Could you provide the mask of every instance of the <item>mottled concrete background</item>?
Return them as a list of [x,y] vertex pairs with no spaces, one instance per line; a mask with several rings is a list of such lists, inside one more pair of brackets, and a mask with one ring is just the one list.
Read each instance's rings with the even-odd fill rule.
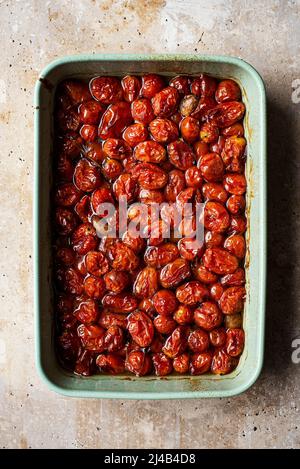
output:
[[[300,366],[291,362],[291,340],[300,334],[300,272],[299,268],[300,230],[300,143],[299,139],[300,103],[292,103],[292,81],[300,77],[300,1],[192,0],[107,0],[103,1],[69,0],[0,0],[1,55],[0,96],[0,132],[1,144],[0,167],[1,189],[0,196],[1,224],[0,361],[0,445],[4,447],[31,448],[45,447],[54,448],[105,448],[134,447],[154,448],[232,447],[239,448],[272,447],[300,447],[299,391]],[[37,376],[34,365],[32,267],[33,87],[39,72],[48,62],[58,57],[83,52],[167,52],[225,54],[243,57],[257,68],[266,82],[268,98],[269,148],[268,154],[269,236],[267,339],[265,367],[259,380],[249,391],[238,397],[230,399],[157,402],[80,400],[61,397],[49,391]]]

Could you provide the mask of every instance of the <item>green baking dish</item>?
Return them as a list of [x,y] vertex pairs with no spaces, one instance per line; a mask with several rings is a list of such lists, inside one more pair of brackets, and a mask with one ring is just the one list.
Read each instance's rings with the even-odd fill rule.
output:
[[[66,57],[52,62],[42,72],[35,88],[35,171],[34,194],[34,283],[36,362],[39,374],[51,389],[65,395],[77,397],[137,399],[155,399],[217,397],[231,396],[243,392],[255,382],[262,368],[264,341],[266,255],[266,101],[263,81],[254,68],[239,58],[220,56],[180,55],[81,55]],[[249,225],[247,233],[248,251],[246,262],[247,292],[244,316],[244,327],[246,334],[246,345],[238,366],[231,374],[223,376],[205,375],[192,377],[170,376],[163,378],[150,377],[116,376],[99,375],[85,378],[70,374],[60,367],[55,355],[53,338],[52,309],[50,222],[51,157],[52,153],[52,113],[55,89],[57,84],[66,77],[86,78],[98,75],[124,75],[130,73],[139,74],[153,72],[168,76],[179,74],[190,74],[195,75],[204,72],[220,77],[233,78],[240,84],[247,109],[245,124],[248,145],[247,174],[248,181],[247,210]]]

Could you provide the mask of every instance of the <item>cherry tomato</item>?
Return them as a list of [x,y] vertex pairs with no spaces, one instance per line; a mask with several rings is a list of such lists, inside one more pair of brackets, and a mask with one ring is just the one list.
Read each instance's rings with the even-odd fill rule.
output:
[[158,314],[163,315],[170,315],[176,310],[178,303],[175,295],[172,291],[164,289],[166,290],[159,290],[153,297],[153,305]]
[[170,358],[174,358],[180,354],[184,352],[187,347],[187,331],[186,326],[177,326],[172,333],[167,339],[163,348],[163,353]]
[[149,124],[154,118],[155,117],[151,103],[148,99],[144,98],[142,98],[134,101],[132,104],[131,110],[134,121],[145,125]]
[[92,276],[90,275],[85,278],[84,281],[83,285],[85,294],[90,298],[98,300],[102,299],[105,293],[106,288],[105,287],[105,283],[103,279],[98,277]]
[[135,76],[132,76],[128,75],[123,78],[122,77],[121,83],[123,90],[123,94],[125,101],[132,103],[130,102],[132,102],[139,96],[141,88],[141,82],[139,78]]
[[228,329],[226,333],[226,350],[227,354],[233,357],[237,357],[243,352],[244,344],[244,332],[242,329],[238,328],[234,328],[232,329]]
[[207,248],[203,256],[203,262],[205,267],[209,270],[219,275],[223,275],[235,272],[238,267],[238,259],[233,255],[224,249],[217,247]]
[[74,180],[76,187],[80,190],[84,192],[91,192],[96,189],[100,185],[101,181],[101,176],[98,168],[91,163],[85,159],[81,159],[77,164],[75,168],[74,175]]
[[171,373],[173,370],[172,360],[163,353],[155,353],[152,355],[153,367],[154,365],[155,374],[158,376],[165,376]]
[[130,105],[129,103],[120,101],[115,104],[111,104],[106,110],[102,116],[99,126],[98,131],[98,136],[103,140],[110,138],[121,138],[123,132],[126,127],[132,123],[132,118]]
[[150,141],[145,141],[137,145],[134,150],[134,155],[135,159],[145,163],[160,163],[166,159],[166,152],[163,146],[157,142],[149,140]]
[[211,366],[211,370],[213,374],[217,374],[221,375],[230,373],[236,367],[237,363],[237,361],[232,357],[228,355],[224,349],[216,349],[213,356]]
[[133,373],[137,376],[143,376],[149,374],[151,371],[152,366],[152,362],[150,357],[149,354],[145,353],[144,351],[138,350],[134,351],[133,349],[128,355],[125,362],[125,367],[129,372]]
[[222,160],[220,156],[216,153],[208,153],[201,158],[198,162],[198,166],[204,179],[208,182],[216,182],[222,180],[224,169],[224,165]]
[[198,120],[192,117],[186,117],[181,121],[180,126],[181,135],[186,142],[191,143],[195,142],[199,137],[200,126]]
[[115,77],[111,77],[102,76],[94,78],[90,81],[90,90],[93,97],[95,99],[103,104],[109,105],[121,101],[123,94],[121,85],[120,81]]
[[216,303],[209,301],[204,301],[194,312],[194,320],[197,325],[198,326],[205,330],[210,331],[221,325],[223,318],[222,312],[221,312]]
[[202,302],[204,298],[208,297],[208,292],[207,288],[198,281],[194,280],[185,283],[176,289],[176,295],[177,299],[180,303],[192,306],[198,304],[196,303]]
[[179,101],[179,94],[176,88],[169,86],[155,94],[151,101],[153,110],[155,115],[159,117],[168,117],[172,115],[175,111]]
[[211,366],[212,360],[212,356],[210,352],[197,352],[192,355],[190,361],[190,371],[191,375],[200,375],[209,371]]
[[175,88],[176,88],[180,95],[188,95],[190,92],[190,84],[191,80],[190,77],[181,75],[182,76],[177,76],[171,79],[169,83],[169,84]]
[[175,312],[173,317],[176,322],[181,325],[189,324],[193,322],[193,311],[192,307],[185,304],[180,304],[176,311]]
[[140,123],[136,123],[127,127],[123,133],[123,139],[127,142],[129,146],[134,147],[139,143],[140,143],[146,140],[148,136],[148,132],[146,127],[142,124]]
[[134,341],[141,347],[146,347],[150,345],[153,339],[154,335],[154,327],[152,322],[150,318],[142,311],[135,311],[129,315],[127,322],[127,328],[129,333]]
[[159,91],[163,89],[165,85],[163,77],[160,76],[155,74],[147,74],[142,77],[142,82],[141,95],[146,98],[150,99],[156,95]]
[[154,140],[162,144],[167,144],[177,139],[179,135],[178,128],[176,124],[172,120],[164,118],[157,118],[152,120],[149,126],[149,130]]
[[187,143],[180,140],[176,140],[168,145],[167,150],[170,161],[173,165],[179,169],[184,171],[188,169],[189,167],[193,166],[195,160],[195,156],[191,147]]
[[215,94],[215,98],[218,103],[230,101],[236,101],[240,100],[241,96],[241,92],[239,87],[237,83],[230,79],[226,79],[228,80],[223,80],[219,83]]
[[246,294],[245,288],[242,286],[233,286],[235,287],[230,287],[225,290],[220,299],[219,304],[221,309],[224,314],[234,314],[238,313],[242,311]]
[[188,373],[189,369],[189,367],[190,357],[188,353],[184,352],[183,354],[179,355],[173,359],[173,365],[174,371],[178,372],[176,373],[184,374]]

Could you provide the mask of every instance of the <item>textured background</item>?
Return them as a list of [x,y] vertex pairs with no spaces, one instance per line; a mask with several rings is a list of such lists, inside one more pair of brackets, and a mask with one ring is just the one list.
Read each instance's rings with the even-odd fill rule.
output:
[[[127,448],[258,447],[300,447],[299,391],[300,379],[300,365],[291,363],[292,339],[300,335],[300,271],[299,267],[300,229],[300,140],[299,136],[300,104],[291,102],[292,81],[300,77],[300,1],[192,0],[119,0],[89,1],[0,0],[1,49],[0,100],[0,127],[1,145],[0,168],[0,209],[1,213],[0,258],[0,445],[4,447],[95,448]],[[263,76],[267,86],[269,143],[268,152],[268,222],[269,240],[266,359],[262,375],[254,386],[241,396],[230,399],[152,402],[146,401],[79,400],[61,397],[49,391],[37,376],[34,365],[32,270],[33,88],[39,72],[50,61],[60,56],[84,52],[133,52],[146,53],[163,52],[225,54],[239,56],[253,64]]]

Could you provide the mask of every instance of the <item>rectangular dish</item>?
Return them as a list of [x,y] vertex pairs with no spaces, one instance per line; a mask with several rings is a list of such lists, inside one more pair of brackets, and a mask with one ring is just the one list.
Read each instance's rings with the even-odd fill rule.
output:
[[[35,96],[35,183],[34,206],[34,271],[36,360],[38,371],[50,388],[63,394],[76,397],[150,399],[188,398],[209,397],[223,397],[241,393],[254,383],[259,374],[263,359],[265,291],[266,243],[266,115],[265,92],[262,79],[250,65],[239,59],[230,57],[185,55],[126,56],[116,55],[81,55],[83,56],[66,57],[53,62],[44,69],[36,85]],[[248,152],[246,172],[248,182],[247,205],[248,226],[247,235],[248,250],[246,262],[247,294],[244,315],[244,327],[246,335],[246,346],[237,368],[230,375],[218,376],[214,375],[190,376],[169,376],[164,378],[146,377],[98,375],[84,378],[70,374],[61,368],[55,356],[53,336],[51,290],[51,251],[50,196],[52,169],[51,161],[53,140],[52,117],[55,89],[58,83],[66,78],[87,78],[98,75],[113,75],[120,76],[130,73],[139,75],[146,72],[172,76],[179,74],[195,75],[202,72],[224,78],[232,78],[238,82],[241,87],[247,111],[245,119],[246,137],[248,144]]]

